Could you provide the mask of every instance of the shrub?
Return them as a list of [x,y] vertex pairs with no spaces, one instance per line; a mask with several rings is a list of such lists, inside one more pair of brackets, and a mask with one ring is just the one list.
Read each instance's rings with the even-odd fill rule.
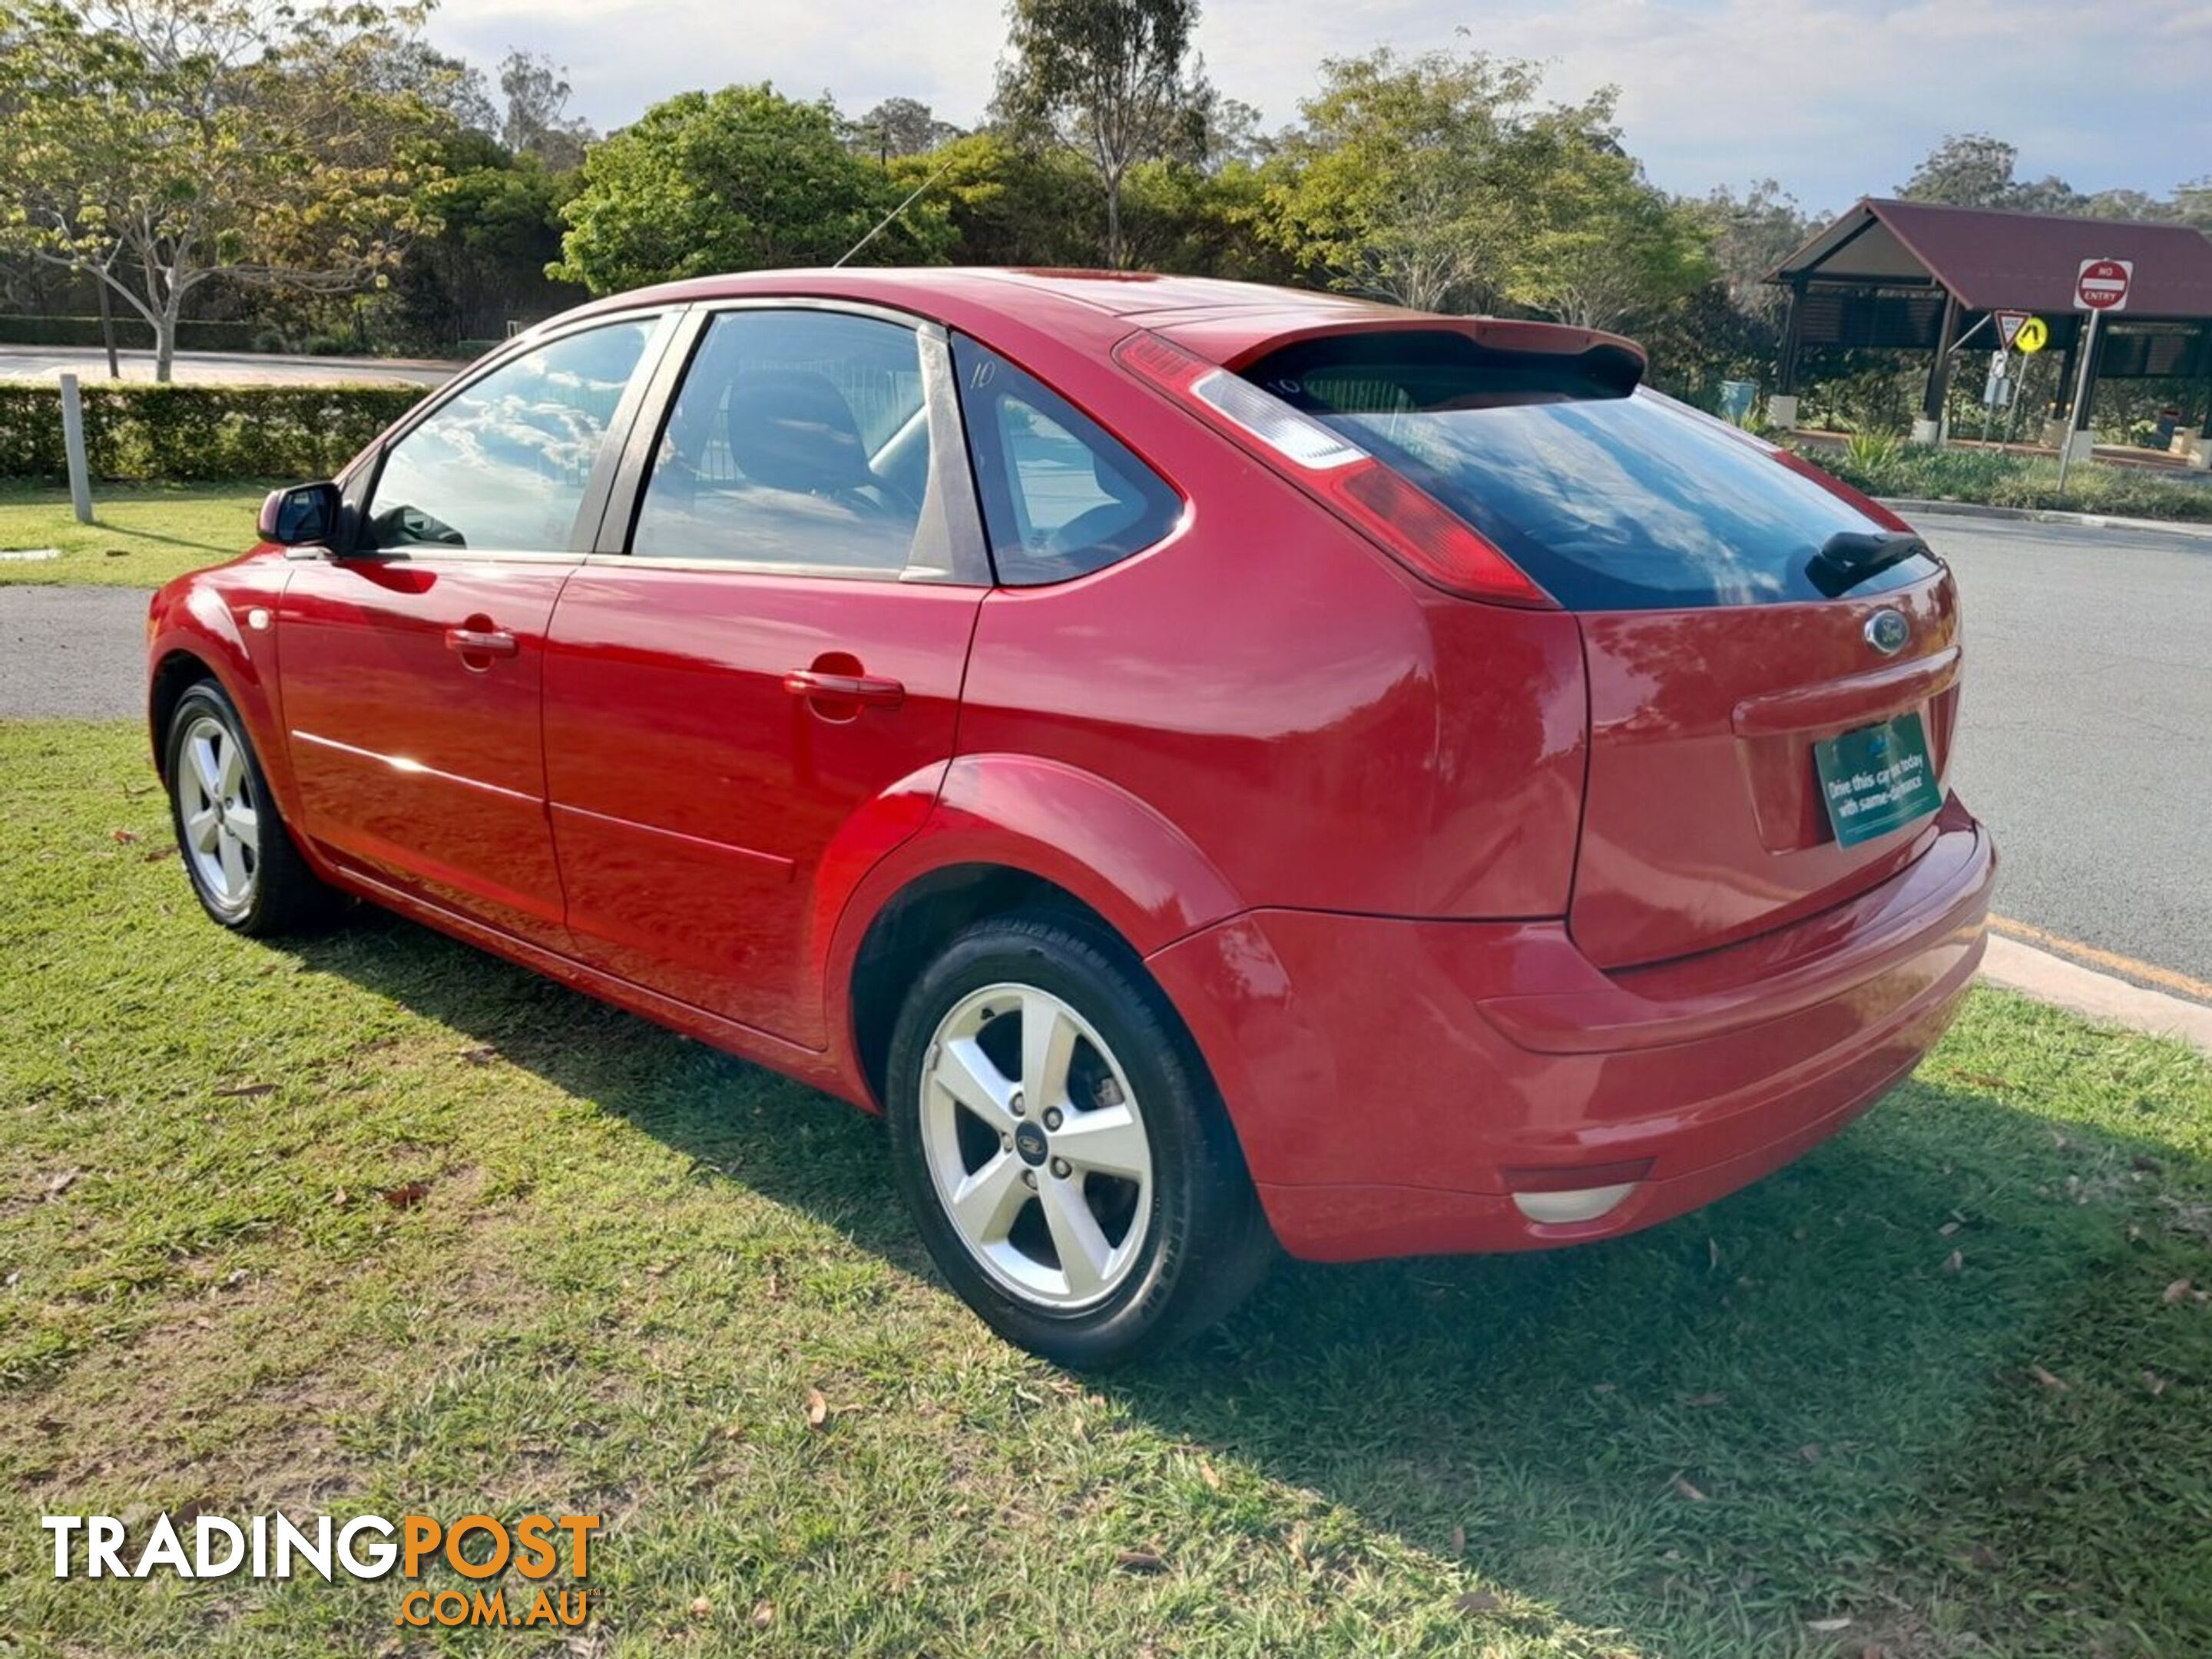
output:
[[1853,433],[1846,441],[1845,452],[1850,465],[1860,474],[1869,476],[1888,472],[1899,460],[1903,446],[1898,434],[1889,431],[1868,429]]
[[1948,450],[1900,443],[1893,434],[1856,434],[1844,448],[1802,446],[1805,457],[1870,495],[2014,507],[2095,512],[2118,516],[2212,522],[2212,483],[2191,483],[2140,469],[2094,462],[2079,463],[2070,470],[2064,492],[2060,492],[2056,460],[2025,458],[1992,451]]
[[[102,478],[202,481],[276,477],[305,479],[328,477],[424,394],[418,387],[378,386],[231,386],[94,383],[82,387],[88,458],[92,472]],[[58,392],[49,386],[0,385],[0,477],[60,479],[66,469]]]

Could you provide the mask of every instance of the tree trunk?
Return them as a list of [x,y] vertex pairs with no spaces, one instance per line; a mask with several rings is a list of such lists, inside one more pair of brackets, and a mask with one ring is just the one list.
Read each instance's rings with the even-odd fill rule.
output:
[[100,317],[103,343],[110,380],[120,380],[119,368],[111,299],[107,282],[103,277],[95,282],[100,309]]
[[1121,178],[1117,173],[1107,179],[1107,206],[1108,216],[1107,262],[1109,269],[1120,270],[1122,264],[1122,237],[1121,220]]
[[171,380],[184,293],[172,275],[165,303],[161,308],[156,325],[156,341],[155,381],[165,385]]

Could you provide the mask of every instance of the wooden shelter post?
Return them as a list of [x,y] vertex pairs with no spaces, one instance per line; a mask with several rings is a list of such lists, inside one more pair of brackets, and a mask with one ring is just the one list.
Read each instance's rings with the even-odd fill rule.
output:
[[1958,331],[1960,307],[1956,294],[1947,288],[1943,310],[1936,344],[1935,356],[1926,381],[1921,419],[1914,423],[1913,441],[1933,445],[1941,441],[1944,404],[1948,386],[1954,346]]
[[1769,401],[1767,413],[1770,422],[1785,429],[1796,428],[1799,415],[1799,399],[1797,394],[1798,366],[1804,325],[1804,305],[1807,284],[1802,278],[1790,283],[1780,356],[1778,366],[1778,386]]

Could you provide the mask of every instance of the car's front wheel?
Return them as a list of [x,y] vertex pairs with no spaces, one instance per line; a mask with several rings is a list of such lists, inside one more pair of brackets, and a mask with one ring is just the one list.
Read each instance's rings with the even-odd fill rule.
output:
[[893,1036],[885,1105],[902,1190],[935,1261],[953,1288],[1002,1335],[1045,1357],[1077,1368],[1118,1364],[1171,1342],[1225,1313],[1263,1273],[1273,1246],[1225,1115],[1199,1055],[1158,991],[1124,951],[1074,920],[1038,913],[990,920],[963,932],[924,973],[908,997]]
[[325,917],[337,897],[315,875],[293,844],[236,708],[216,682],[195,683],[180,696],[169,720],[164,760],[179,853],[200,904],[215,921],[257,938],[283,933]]

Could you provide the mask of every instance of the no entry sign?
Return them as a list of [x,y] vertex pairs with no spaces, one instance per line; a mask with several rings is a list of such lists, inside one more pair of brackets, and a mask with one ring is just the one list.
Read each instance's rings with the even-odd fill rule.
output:
[[2075,307],[2093,312],[2124,310],[2132,276],[2132,261],[2094,258],[2082,261],[2077,274]]

